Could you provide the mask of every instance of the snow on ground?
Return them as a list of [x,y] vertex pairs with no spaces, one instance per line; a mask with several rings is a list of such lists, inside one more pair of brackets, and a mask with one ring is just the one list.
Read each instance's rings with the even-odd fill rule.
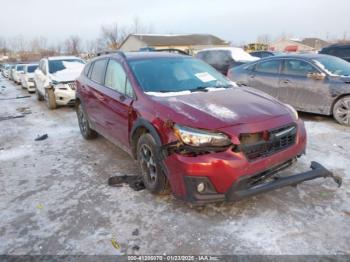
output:
[[[156,197],[145,191],[136,192],[127,187],[115,188],[107,186],[107,179],[112,175],[135,174],[139,172],[135,162],[125,153],[101,137],[88,142],[81,137],[73,109],[68,107],[49,111],[43,102],[37,102],[35,96],[28,98],[9,100],[0,100],[0,116],[16,113],[18,107],[29,107],[32,112],[23,118],[0,121],[0,254],[206,254],[350,254],[350,172],[348,166],[350,158],[350,129],[336,124],[331,118],[302,114],[306,124],[309,142],[306,156],[301,158],[295,166],[285,173],[299,172],[306,169],[312,160],[317,160],[343,178],[343,187],[338,189],[331,179],[320,179],[307,182],[296,187],[289,187],[235,203],[219,203],[196,208],[168,196]],[[25,91],[0,77],[0,99],[26,95]],[[36,136],[48,133],[48,140],[34,142]],[[116,240],[121,249],[114,248],[110,240]],[[132,234],[135,229],[140,230],[138,235]],[[134,250],[137,245],[140,249]]]

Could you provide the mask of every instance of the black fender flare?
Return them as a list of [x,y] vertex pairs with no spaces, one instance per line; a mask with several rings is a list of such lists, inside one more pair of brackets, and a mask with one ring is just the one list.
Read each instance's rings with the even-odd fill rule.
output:
[[143,118],[138,118],[131,129],[130,134],[130,145],[133,146],[134,141],[134,137],[138,128],[144,128],[148,130],[148,131],[153,137],[159,147],[163,146],[162,145],[162,140],[161,140],[157,130],[156,129],[149,121]]
[[154,138],[157,145],[157,153],[160,158],[160,164],[163,171],[167,177],[169,176],[169,172],[164,162],[165,157],[163,153],[162,152],[162,142],[159,134],[154,125],[147,120],[143,118],[138,118],[135,122],[132,128],[131,127],[130,138],[131,152],[134,159],[138,159],[137,158],[136,148],[137,144],[134,138],[135,134],[137,134],[137,130],[140,128],[143,128],[147,130],[152,136]]

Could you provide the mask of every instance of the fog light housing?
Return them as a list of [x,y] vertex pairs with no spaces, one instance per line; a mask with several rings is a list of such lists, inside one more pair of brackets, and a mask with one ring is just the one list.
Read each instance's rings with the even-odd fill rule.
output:
[[204,192],[206,188],[205,183],[201,182],[197,185],[197,190],[199,193],[203,193]]

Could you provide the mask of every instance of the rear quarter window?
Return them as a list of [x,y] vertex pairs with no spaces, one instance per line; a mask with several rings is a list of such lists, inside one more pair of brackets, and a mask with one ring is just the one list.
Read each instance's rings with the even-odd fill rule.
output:
[[95,82],[101,84],[105,83],[104,82],[104,78],[105,70],[107,62],[107,59],[100,59],[102,60],[97,60],[95,61],[91,70],[90,79]]
[[89,63],[85,65],[84,70],[84,75],[87,76],[88,76],[90,68],[91,68],[91,63]]

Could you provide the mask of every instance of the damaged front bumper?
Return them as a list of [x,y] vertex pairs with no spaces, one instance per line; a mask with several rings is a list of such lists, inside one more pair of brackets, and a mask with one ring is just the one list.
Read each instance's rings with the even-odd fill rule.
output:
[[[333,173],[317,162],[311,162],[311,170],[298,174],[280,177],[279,172],[291,166],[296,160],[293,159],[259,174],[251,176],[243,176],[233,183],[233,184],[225,194],[218,194],[215,190],[209,179],[205,177],[184,177],[187,194],[184,200],[198,204],[222,201],[238,201],[242,199],[264,193],[287,186],[295,186],[303,182],[319,178],[332,178],[339,188],[342,183],[341,177],[335,176]],[[199,183],[203,183],[207,189],[203,194],[198,192],[197,190]]]
[[310,166],[311,170],[301,173],[289,176],[283,177],[275,176],[275,174],[283,168],[279,167],[278,166],[277,170],[274,169],[263,175],[267,178],[272,178],[272,180],[268,182],[263,182],[264,180],[259,183],[255,182],[258,177],[243,178],[236,182],[230,189],[226,195],[226,199],[229,201],[236,201],[246,197],[254,196],[260,194],[274,190],[280,188],[288,186],[294,186],[303,182],[311,180],[318,178],[333,178],[334,182],[340,187],[342,183],[342,179],[334,174],[323,166],[317,162],[313,161]]

